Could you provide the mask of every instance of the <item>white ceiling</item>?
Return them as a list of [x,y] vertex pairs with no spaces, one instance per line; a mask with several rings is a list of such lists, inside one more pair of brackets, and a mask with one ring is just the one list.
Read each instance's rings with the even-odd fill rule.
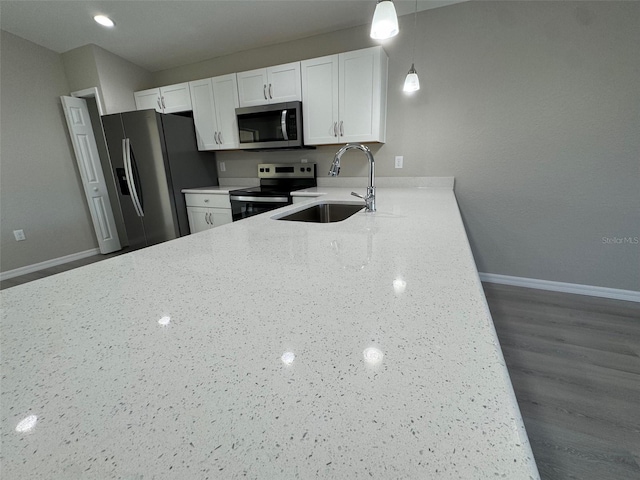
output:
[[[154,0],[124,1],[88,1],[80,0],[64,1],[0,0],[0,26],[4,30],[60,53],[88,44],[95,44],[150,71],[156,71],[196,62],[262,46],[274,44],[370,23],[375,7],[375,0],[249,0],[160,1]],[[418,0],[418,11],[461,2],[466,0]],[[415,0],[395,0],[398,15],[412,14],[415,8]],[[106,14],[116,22],[115,29],[105,29],[91,20],[95,14]]]

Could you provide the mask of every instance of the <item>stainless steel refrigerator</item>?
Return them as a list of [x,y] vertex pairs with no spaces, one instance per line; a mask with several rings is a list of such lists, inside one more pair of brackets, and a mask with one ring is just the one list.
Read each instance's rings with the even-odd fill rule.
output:
[[110,160],[110,167],[114,177],[119,206],[112,198],[113,209],[121,211],[126,231],[126,238],[119,232],[122,244],[137,248],[159,243],[189,234],[189,227],[185,201],[181,189],[188,188],[218,185],[214,152],[198,152],[193,118],[169,114],[160,114],[152,109],[108,115],[101,117]]

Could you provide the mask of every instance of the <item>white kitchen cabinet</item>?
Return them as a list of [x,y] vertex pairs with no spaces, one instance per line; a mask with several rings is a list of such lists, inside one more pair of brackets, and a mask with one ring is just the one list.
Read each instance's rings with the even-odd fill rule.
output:
[[238,130],[235,109],[239,106],[236,73],[212,78],[189,82],[197,141],[199,150],[223,150],[239,148]]
[[301,90],[301,81],[300,62],[295,62],[286,64],[260,69],[237,73],[237,77],[239,98],[239,103],[241,107],[253,106],[292,101],[300,101],[302,97]]
[[228,194],[194,193],[186,193],[185,197],[190,230],[191,234],[196,233],[232,222],[231,206]]
[[302,61],[301,65],[304,129],[305,144],[310,145],[345,143],[378,142],[384,143],[386,139],[386,105],[388,58],[382,47],[372,47],[360,50]]
[[154,109],[161,113],[172,113],[188,111],[192,110],[191,99],[188,82],[135,92],[134,95],[137,110]]
[[303,123],[303,137],[306,145],[318,145],[339,143],[338,135],[339,109],[338,82],[339,55],[331,55],[301,62],[302,84],[303,101],[302,105],[304,122]]

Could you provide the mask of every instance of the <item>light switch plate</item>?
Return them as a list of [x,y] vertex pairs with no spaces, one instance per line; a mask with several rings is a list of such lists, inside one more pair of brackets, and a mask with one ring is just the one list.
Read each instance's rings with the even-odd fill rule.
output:
[[396,156],[395,159],[395,168],[403,168],[403,156]]
[[24,232],[21,228],[20,230],[15,230],[13,231],[16,241],[22,241],[26,239]]
[[224,172],[226,171],[226,167],[225,162],[221,161],[220,160],[219,165],[220,172]]

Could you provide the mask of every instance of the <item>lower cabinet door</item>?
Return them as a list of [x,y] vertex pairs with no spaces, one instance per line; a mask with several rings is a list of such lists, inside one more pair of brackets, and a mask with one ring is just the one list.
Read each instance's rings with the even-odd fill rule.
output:
[[206,230],[232,222],[232,218],[231,209],[221,208],[193,207],[187,207],[188,220],[191,234],[197,233]]
[[232,216],[231,209],[220,209],[210,208],[212,221],[213,221],[213,226],[216,227],[232,222]]
[[208,229],[213,228],[213,221],[209,218],[213,215],[210,215],[212,209],[208,208],[200,207],[187,207],[187,211],[190,230],[191,234],[197,233]]

